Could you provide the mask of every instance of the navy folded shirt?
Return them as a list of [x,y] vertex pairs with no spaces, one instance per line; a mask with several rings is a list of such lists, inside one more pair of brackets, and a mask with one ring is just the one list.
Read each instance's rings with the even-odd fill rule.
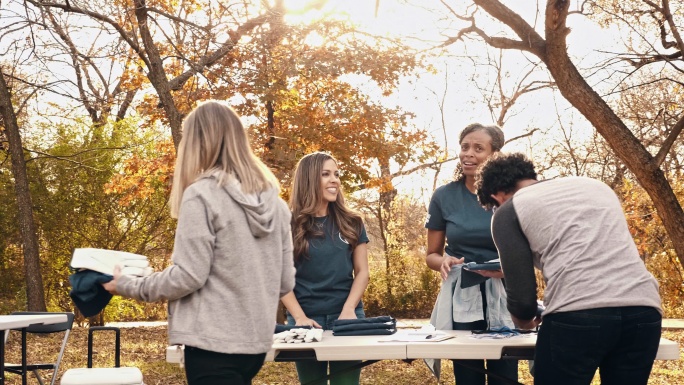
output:
[[378,316],[376,317],[372,317],[357,319],[341,319],[335,320],[333,326],[339,325],[356,324],[380,323],[389,322],[396,324],[396,318],[389,316]]
[[286,324],[276,324],[275,327],[274,333],[276,334],[281,332],[286,331],[297,328],[311,329],[313,327],[307,326],[285,325]]
[[72,288],[69,293],[76,306],[85,317],[90,317],[98,314],[105,308],[113,296],[103,288],[101,284],[112,280],[113,276],[89,270],[83,270],[70,275],[69,278]]
[[336,320],[333,324],[333,335],[336,336],[372,335],[390,335],[396,333],[396,319],[390,316],[380,316],[378,317],[374,317],[358,319],[354,319]]

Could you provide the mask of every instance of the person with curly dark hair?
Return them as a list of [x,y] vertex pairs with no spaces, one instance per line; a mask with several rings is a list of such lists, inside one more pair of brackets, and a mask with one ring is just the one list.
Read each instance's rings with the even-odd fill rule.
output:
[[[431,324],[438,329],[469,330],[481,330],[505,326],[513,327],[513,322],[505,307],[505,293],[501,270],[474,272],[462,267],[469,262],[484,263],[498,258],[491,234],[491,212],[483,209],[478,202],[475,192],[475,175],[477,168],[491,156],[501,150],[504,143],[504,132],[497,126],[488,126],[475,123],[464,128],[459,137],[460,153],[456,180],[436,189],[430,201],[426,223],[427,233],[427,248],[426,263],[431,269],[440,272],[443,281],[431,318]],[[493,385],[502,384],[501,377],[517,380],[517,360],[454,360],[453,369],[457,385]],[[429,367],[438,378],[441,365],[436,361],[427,361]],[[485,367],[487,372],[494,375],[484,375]]]
[[[492,232],[506,279],[507,306],[517,327],[531,330],[541,323],[537,339],[534,370],[535,384],[590,384],[598,368],[602,384],[646,384],[658,349],[661,332],[662,313],[657,281],[646,269],[632,238],[618,197],[606,184],[594,179],[583,177],[566,177],[538,182],[533,163],[521,154],[498,154],[489,159],[477,172],[478,198],[483,205],[497,208],[492,220]],[[534,267],[540,269],[546,285],[544,292],[545,309],[541,317],[537,317],[537,288]]]
[[481,169],[477,175],[476,187],[478,200],[483,207],[488,210],[498,206],[498,201],[493,197],[499,192],[503,192],[507,194],[511,194],[518,189],[517,184],[521,181],[536,181],[537,175],[533,164],[522,153],[515,153],[507,155],[496,154],[493,158],[500,157],[506,161],[492,159],[489,163],[486,169]]

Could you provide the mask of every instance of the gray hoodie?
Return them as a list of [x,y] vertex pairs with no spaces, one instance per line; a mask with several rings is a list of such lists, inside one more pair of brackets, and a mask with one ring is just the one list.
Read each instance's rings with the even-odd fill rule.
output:
[[162,271],[143,278],[121,276],[116,289],[121,295],[149,302],[169,299],[169,343],[183,344],[215,352],[237,354],[255,354],[267,352],[271,346],[279,298],[293,289],[295,271],[293,261],[289,211],[285,202],[279,198],[275,189],[265,191],[258,195],[244,195],[237,180],[231,179],[219,186],[215,176],[207,176],[190,185],[184,193],[180,209],[171,266]]

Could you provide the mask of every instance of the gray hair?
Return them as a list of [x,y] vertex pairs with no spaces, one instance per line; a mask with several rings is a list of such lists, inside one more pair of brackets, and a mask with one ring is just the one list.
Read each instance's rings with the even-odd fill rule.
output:
[[499,126],[495,125],[486,126],[479,123],[472,123],[465,127],[461,132],[459,138],[459,144],[463,141],[464,137],[469,134],[476,131],[482,131],[486,133],[491,139],[492,151],[497,152],[501,150],[505,142],[504,134],[502,130]]
[[[459,144],[463,141],[464,137],[473,132],[482,131],[486,133],[491,139],[491,144],[493,152],[499,152],[502,148],[505,142],[504,134],[502,130],[499,126],[495,125],[486,126],[479,123],[471,123],[462,130],[459,136]],[[462,167],[459,161],[454,172],[454,179],[461,182],[465,177],[462,173]]]

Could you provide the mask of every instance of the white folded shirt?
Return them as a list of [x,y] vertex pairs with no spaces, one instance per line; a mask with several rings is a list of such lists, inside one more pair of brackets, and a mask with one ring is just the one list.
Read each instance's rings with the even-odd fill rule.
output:
[[91,248],[76,248],[73,253],[70,265],[72,268],[80,270],[85,269],[94,271],[109,275],[113,275],[115,266],[120,266],[122,275],[146,276],[152,273],[153,269],[149,266],[149,262],[146,256],[127,252],[103,249]]

